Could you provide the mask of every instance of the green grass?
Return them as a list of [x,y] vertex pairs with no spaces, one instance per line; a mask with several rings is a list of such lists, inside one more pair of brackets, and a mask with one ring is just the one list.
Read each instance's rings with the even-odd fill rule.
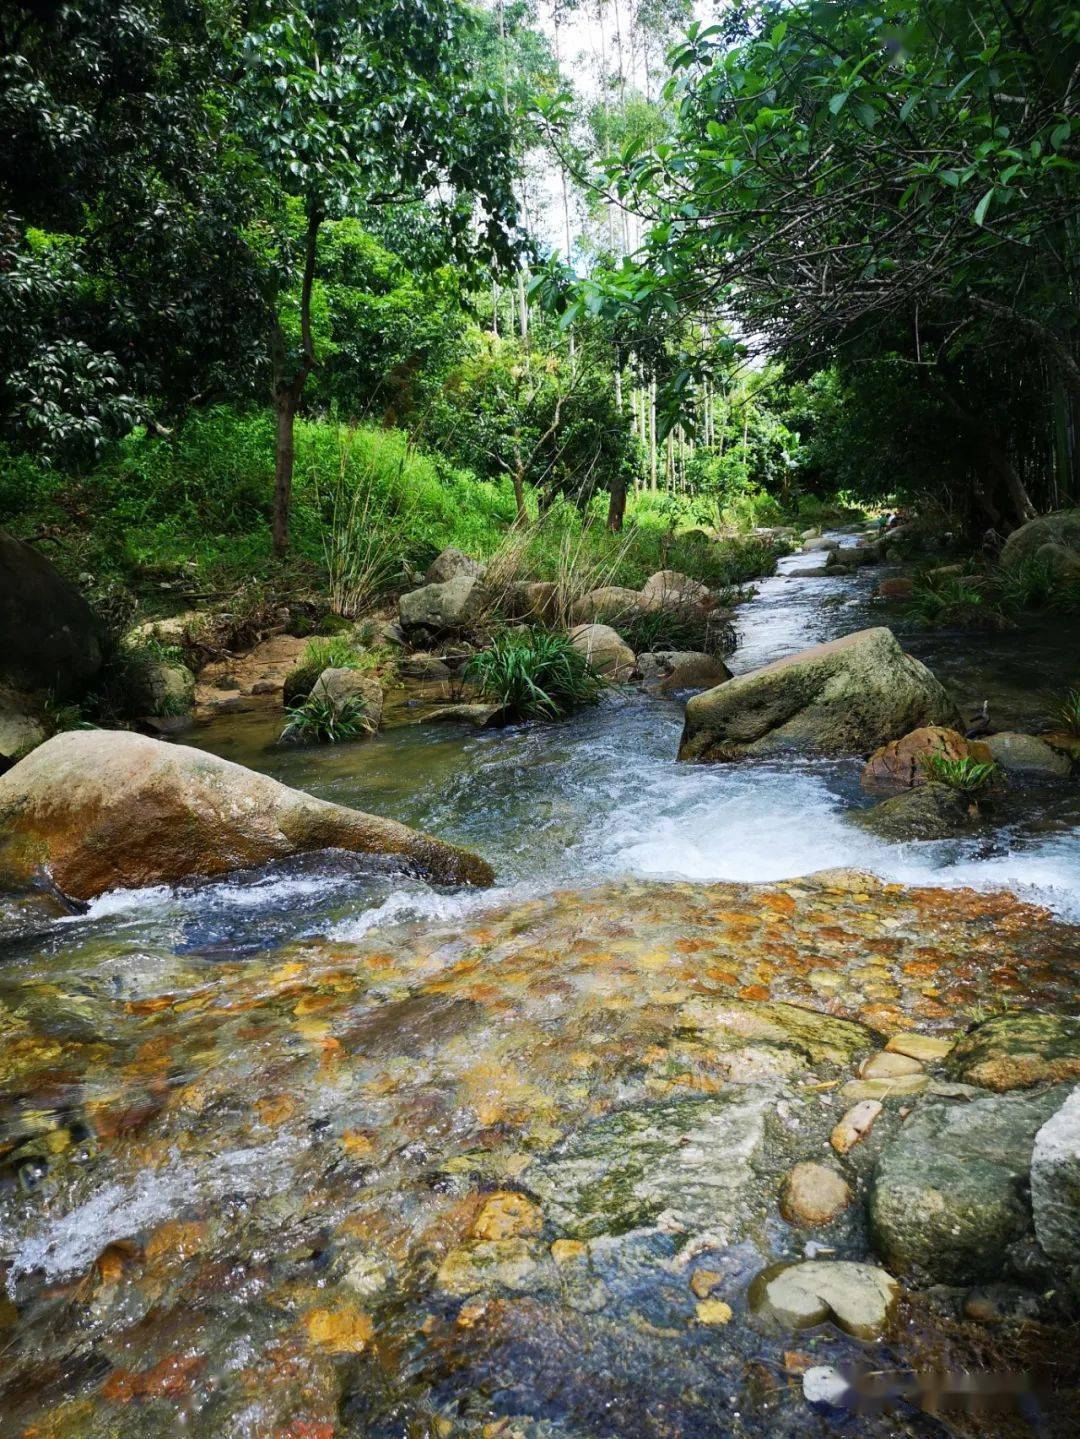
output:
[[706,615],[689,608],[678,610],[634,611],[616,624],[617,629],[635,654],[660,650],[694,651],[715,654],[729,653],[735,648],[736,638],[733,626],[729,620]]
[[472,656],[466,668],[466,678],[473,683],[484,698],[504,706],[511,718],[520,719],[561,717],[599,700],[603,686],[580,652],[575,649],[565,635],[537,627],[523,627],[497,633],[485,649]]
[[284,742],[300,744],[330,744],[358,739],[370,732],[366,704],[359,696],[350,696],[336,703],[326,696],[309,695],[301,702],[287,708],[289,719],[281,737]]
[[953,575],[916,580],[907,608],[908,616],[923,628],[1004,628],[1008,623],[1006,615],[994,600],[972,584],[963,582],[961,577]]
[[927,778],[934,782],[943,784],[960,793],[974,797],[989,790],[1000,776],[999,766],[993,762],[981,762],[968,757],[953,759],[937,754],[922,757],[921,764]]
[[391,653],[383,647],[366,648],[359,645],[347,633],[313,638],[307,644],[296,665],[285,678],[284,697],[286,705],[298,703],[307,697],[321,674],[327,669],[344,669],[385,674],[394,667],[395,661]]
[[1080,738],[1080,686],[1069,691],[1057,707],[1056,715],[1065,733],[1076,738]]

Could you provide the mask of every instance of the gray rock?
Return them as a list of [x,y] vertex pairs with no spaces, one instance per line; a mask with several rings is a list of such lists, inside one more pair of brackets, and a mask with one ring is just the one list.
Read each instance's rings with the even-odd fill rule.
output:
[[984,743],[994,761],[1006,772],[1024,775],[1042,775],[1054,777],[1065,777],[1069,775],[1072,767],[1069,758],[1043,740],[1033,735],[1006,731],[987,736]]
[[589,592],[573,604],[571,611],[572,622],[577,625],[593,623],[604,625],[615,625],[653,608],[640,592],[621,586],[605,586]]
[[464,554],[460,549],[451,546],[444,549],[429,566],[425,576],[425,584],[439,584],[462,576],[479,579],[484,577],[487,568],[484,564]]
[[1080,1085],[1072,1090],[1061,1106],[1042,1126],[1035,1137],[1030,1170],[1032,1208],[1036,1236],[1042,1248],[1051,1259],[1069,1264],[1080,1264]]
[[574,1132],[547,1157],[529,1168],[529,1185],[541,1201],[546,1215],[570,1238],[585,1239],[651,1229],[683,1234],[707,1232],[726,1244],[742,1233],[752,1216],[764,1214],[767,1198],[751,1166],[763,1149],[766,1117],[776,1097],[770,1091],[735,1089],[707,1097],[632,1107],[610,1114]]
[[195,677],[182,663],[152,660],[138,666],[132,690],[127,699],[127,706],[131,713],[150,716],[187,715],[193,711],[195,703]]
[[328,701],[338,710],[349,700],[357,700],[364,706],[364,724],[370,733],[375,733],[381,722],[384,699],[381,683],[372,675],[348,668],[329,668],[322,671],[312,688],[311,697]]
[[1001,563],[1007,566],[1032,556],[1044,545],[1051,544],[1068,551],[1080,552],[1080,506],[1037,517],[1012,532],[1006,540],[1001,552]]
[[1008,1247],[1031,1231],[1031,1216],[1025,1193],[1036,1133],[1061,1104],[1064,1092],[1060,1088],[1035,1096],[993,1096],[964,1103],[922,1102],[879,1158],[873,1177],[868,1212],[875,1246],[890,1268],[929,1283],[966,1284],[1000,1277]]
[[841,549],[839,541],[822,536],[805,539],[802,546],[803,553],[831,552]]
[[946,785],[929,782],[885,800],[867,809],[854,812],[851,816],[853,821],[883,838],[891,841],[933,840],[957,835],[971,829],[978,820],[978,812],[969,799]]
[[476,577],[461,575],[444,582],[429,584],[399,597],[399,617],[404,630],[421,630],[433,635],[456,633],[468,629],[483,609],[484,593]]
[[831,1366],[816,1365],[806,1369],[802,1377],[803,1396],[810,1404],[837,1407],[844,1406],[850,1394],[851,1387],[849,1382],[840,1371]]
[[0,680],[18,689],[48,691],[59,700],[79,699],[100,673],[104,656],[104,627],[81,595],[38,550],[0,531]]
[[812,1327],[830,1320],[855,1337],[867,1340],[880,1338],[887,1328],[891,1311],[899,1294],[899,1285],[893,1277],[878,1267],[860,1262],[808,1260],[798,1263],[773,1266],[757,1276],[749,1287],[748,1300],[751,1310],[787,1328],[800,1329]]
[[642,587],[641,594],[650,607],[661,610],[708,609],[714,604],[711,593],[706,585],[681,572],[673,570],[663,570],[650,576]]
[[451,670],[443,660],[434,655],[421,651],[406,656],[398,662],[397,671],[402,678],[436,682],[445,682],[451,678]]
[[470,724],[477,728],[493,728],[505,723],[507,719],[506,707],[498,704],[478,702],[462,702],[442,706],[422,716],[422,722],[454,722]]
[[46,731],[39,714],[36,701],[0,683],[0,757],[11,760],[28,752],[46,739]]
[[679,758],[717,760],[795,752],[833,755],[867,752],[921,725],[958,723],[959,716],[949,695],[926,667],[903,651],[890,629],[879,627],[861,631],[781,660],[689,700]]
[[571,645],[585,657],[590,666],[597,674],[616,683],[627,682],[636,671],[636,660],[633,652],[617,632],[606,624],[592,623],[577,625],[570,633]]

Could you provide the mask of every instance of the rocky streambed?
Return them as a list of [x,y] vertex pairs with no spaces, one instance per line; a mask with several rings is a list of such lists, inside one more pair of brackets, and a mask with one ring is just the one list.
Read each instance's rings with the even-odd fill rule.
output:
[[[344,824],[344,813],[250,775],[247,800],[218,761],[175,750],[183,772],[215,792],[215,826],[234,859],[200,838],[205,881],[144,888],[167,838],[200,823],[200,804],[135,806],[145,830],[102,834],[111,801],[152,774],[135,753],[119,778],[95,767],[96,819],[82,830],[68,800],[88,777],[45,791],[49,827],[63,810],[64,852],[112,879],[84,886],[88,909],[39,890],[0,906],[0,1436],[478,1436],[650,1436],[1070,1433],[1080,1378],[1070,1339],[1080,1304],[1079,806],[1071,777],[1019,773],[993,822],[952,839],[897,844],[852,822],[871,804],[860,756],[770,753],[755,734],[713,729],[741,752],[736,763],[676,764],[684,699],[621,691],[566,724],[479,731],[468,725],[398,725],[358,744],[311,750],[278,746],[276,714],[231,714],[192,734],[194,742],[317,797],[415,826],[493,862],[496,887],[464,891],[363,854],[303,853],[283,815]],[[881,573],[838,565],[825,550],[790,560],[739,613],[735,674],[899,617],[872,597]],[[968,636],[902,639],[948,683],[950,702],[971,713],[987,695],[1000,727],[1034,731],[1073,662],[1053,635]],[[857,683],[824,716],[877,716]],[[22,806],[21,854],[44,827]]]
[[1071,1086],[1080,1076],[1080,1020],[1016,1018],[1013,1010],[1073,1006],[1080,932],[1006,895],[904,888],[844,871],[770,886],[616,883],[503,905],[461,923],[388,926],[355,941],[315,937],[238,956],[183,945],[149,965],[75,944],[6,965],[0,990],[0,1071],[7,1096],[0,1212],[4,1397],[0,1433],[32,1435],[621,1435],[806,1434],[835,1422],[868,1433],[938,1434],[934,1372],[976,1369],[999,1399],[1022,1369],[1028,1408],[1061,1427],[1077,1394],[1073,1358],[1057,1337],[1075,1299],[1078,1228],[1048,1197],[1076,1178]]

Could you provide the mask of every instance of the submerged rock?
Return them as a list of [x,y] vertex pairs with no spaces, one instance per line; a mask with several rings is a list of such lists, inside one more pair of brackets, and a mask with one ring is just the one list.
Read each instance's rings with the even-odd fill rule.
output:
[[847,1181],[836,1169],[811,1161],[804,1161],[795,1165],[785,1178],[780,1197],[781,1215],[791,1223],[811,1227],[827,1224],[849,1206],[853,1196]]
[[592,623],[579,625],[570,631],[570,639],[574,648],[585,657],[591,668],[598,674],[615,683],[624,683],[632,677],[636,668],[636,660],[633,652],[617,632],[606,624]]
[[1080,1079],[1080,1017],[1030,1011],[1004,1014],[984,1021],[958,1040],[950,1053],[947,1068],[952,1078],[1000,1092],[1031,1087],[1035,1085]]
[[880,1157],[872,1181],[869,1211],[875,1246],[891,1268],[929,1283],[969,1283],[1001,1277],[1008,1247],[1031,1231],[1031,1214],[1025,1195],[1036,1133],[1061,1104],[1064,1092],[1057,1088],[1038,1095],[995,1096],[958,1103],[927,1101],[915,1110]]
[[442,722],[470,724],[479,729],[499,727],[508,721],[509,715],[506,706],[497,703],[477,702],[461,702],[443,705],[421,716],[421,723]]
[[394,822],[312,797],[209,753],[124,732],[74,731],[54,737],[0,778],[0,881],[17,886],[45,869],[63,893],[84,901],[113,888],[175,883],[260,864],[300,852],[329,848],[400,857],[441,882],[489,884],[491,868],[476,856]]
[[1067,777],[1071,772],[1072,767],[1069,757],[1053,747],[1044,740],[1033,735],[1005,731],[988,736],[984,743],[990,758],[1006,772],[1022,775],[1040,775],[1050,777]]
[[853,821],[883,838],[892,841],[932,840],[950,837],[970,829],[979,819],[979,810],[968,797],[944,784],[929,782],[850,815]]
[[761,1207],[764,1199],[752,1166],[764,1146],[766,1115],[774,1099],[770,1092],[733,1090],[717,1095],[623,1109],[578,1130],[556,1148],[551,1157],[529,1169],[530,1188],[541,1198],[545,1212],[568,1236],[585,1240],[603,1235],[619,1236],[645,1228],[679,1234],[710,1232],[729,1244],[743,1230],[749,1213]]
[[762,1272],[751,1285],[748,1297],[752,1311],[786,1327],[797,1329],[809,1328],[831,1320],[847,1333],[864,1340],[880,1339],[887,1328],[892,1309],[899,1294],[899,1284],[890,1274],[875,1266],[859,1261],[812,1261],[774,1266]]
[[681,759],[724,760],[789,752],[835,755],[866,752],[921,725],[951,725],[959,719],[954,703],[929,670],[902,650],[891,630],[880,627],[859,632],[783,659],[693,698],[688,705],[680,752]]

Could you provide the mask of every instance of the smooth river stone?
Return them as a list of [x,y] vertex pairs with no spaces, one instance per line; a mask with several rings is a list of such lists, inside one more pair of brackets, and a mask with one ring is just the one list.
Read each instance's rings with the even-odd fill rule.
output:
[[805,1161],[795,1165],[785,1178],[781,1194],[780,1212],[788,1222],[808,1226],[825,1225],[849,1206],[852,1196],[851,1189],[843,1177],[834,1169],[812,1161]]
[[886,1052],[910,1057],[925,1063],[943,1060],[951,1050],[954,1041],[952,1037],[944,1037],[924,1035],[913,1032],[904,1032],[892,1036],[885,1047]]
[[858,1262],[810,1260],[790,1265],[773,1266],[759,1274],[751,1284],[748,1297],[751,1310],[793,1329],[810,1328],[831,1319],[842,1329],[854,1337],[869,1340],[879,1338],[887,1327],[890,1312],[899,1292],[899,1286],[892,1276],[876,1266]]
[[923,1073],[923,1066],[918,1060],[905,1055],[883,1051],[871,1056],[860,1066],[859,1075],[863,1080],[888,1079]]

